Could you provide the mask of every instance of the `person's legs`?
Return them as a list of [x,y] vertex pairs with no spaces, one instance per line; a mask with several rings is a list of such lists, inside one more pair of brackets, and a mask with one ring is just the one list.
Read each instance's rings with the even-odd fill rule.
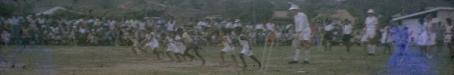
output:
[[310,50],[311,46],[310,48],[311,44],[310,46],[310,41],[306,40],[307,41],[304,41],[303,47],[305,48],[304,53],[305,57],[304,55],[304,63],[307,64],[309,63],[310,57]]
[[159,61],[161,59],[160,56],[161,52],[157,50],[159,49],[156,48],[152,48],[153,53]]
[[174,53],[175,57],[177,60],[177,62],[181,62],[183,57],[184,60],[184,58],[183,54],[178,53]]
[[453,47],[454,44],[450,43],[452,44],[449,44],[450,58],[453,59],[454,59],[454,45]]
[[429,46],[427,46],[426,49],[426,55],[430,60],[432,57],[432,51],[433,45]]
[[294,49],[294,52],[292,60],[287,63],[291,64],[295,64],[298,63],[300,52],[300,41],[296,39],[292,41],[292,46],[293,48],[291,49]]
[[236,59],[235,55],[231,54],[231,57],[235,64],[236,65],[238,65],[237,59]]
[[367,44],[368,55],[375,55],[375,45],[370,43]]
[[300,49],[293,49],[295,50],[294,55],[292,61],[287,62],[290,64],[294,64],[298,63],[300,53]]
[[244,54],[240,54],[240,59],[242,63],[243,67],[242,65],[243,69],[247,68],[247,66],[246,62],[244,58]]
[[198,48],[194,50],[193,50],[196,56],[202,61],[202,64],[203,66],[206,62],[204,58],[204,57],[199,54],[199,49]]
[[224,64],[225,62],[225,57],[224,59],[225,52],[222,51],[220,52],[221,64]]
[[262,66],[261,62],[254,56],[252,55],[248,57],[252,58],[251,59],[257,63],[259,67],[263,67]]
[[193,61],[194,60],[194,56],[189,53],[190,50],[195,50],[193,49],[187,48],[189,49],[185,50],[184,54],[183,52],[184,57],[189,57],[190,61]]
[[351,44],[349,40],[348,41],[344,41],[344,42],[346,49],[347,52],[350,52]]
[[170,51],[166,51],[166,54],[170,60],[174,61],[174,58],[172,56],[172,52]]
[[1,55],[3,55],[3,52],[2,54],[0,50],[0,65],[1,63],[5,63],[9,62],[5,59],[7,58],[3,58],[5,57]]

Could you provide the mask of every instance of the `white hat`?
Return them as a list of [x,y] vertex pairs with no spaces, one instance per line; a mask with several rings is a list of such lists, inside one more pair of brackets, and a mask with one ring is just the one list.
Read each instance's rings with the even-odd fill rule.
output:
[[375,13],[373,9],[368,9],[367,13]]
[[300,9],[299,8],[299,6],[293,3],[290,3],[289,1],[290,6],[291,5],[289,9],[290,10]]

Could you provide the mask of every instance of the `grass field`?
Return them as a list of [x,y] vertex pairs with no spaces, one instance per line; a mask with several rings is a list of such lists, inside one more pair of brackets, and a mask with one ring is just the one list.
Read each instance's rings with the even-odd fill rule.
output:
[[[226,58],[228,65],[220,65],[219,52],[221,48],[219,47],[207,47],[202,50],[202,54],[207,59],[207,63],[205,66],[201,66],[199,61],[174,62],[167,59],[160,60],[156,60],[152,54],[153,53],[148,53],[143,56],[137,56],[132,54],[128,47],[96,46],[86,46],[82,47],[70,46],[35,46],[24,48],[17,46],[1,47],[1,55],[6,57],[9,60],[14,60],[18,63],[27,65],[25,69],[9,68],[4,66],[0,68],[0,75],[382,75],[385,70],[390,54],[385,54],[381,51],[378,51],[378,55],[374,56],[367,56],[366,51],[361,47],[354,47],[350,53],[346,52],[344,47],[338,46],[334,47],[332,51],[325,51],[317,47],[313,47],[311,62],[310,64],[287,64],[293,51],[287,46],[273,47],[267,70],[260,70],[256,67],[249,67],[250,70],[246,71],[242,71],[239,67],[233,65],[233,61],[228,58]],[[434,57],[433,61],[435,61],[434,69],[438,75],[454,75],[454,68],[453,61],[448,60],[446,54],[446,50],[441,50],[436,52],[437,56]],[[253,47],[254,53],[261,61],[263,61],[262,56],[263,47]],[[247,60],[251,65],[256,64],[249,59]],[[23,52],[15,52],[19,50]]]

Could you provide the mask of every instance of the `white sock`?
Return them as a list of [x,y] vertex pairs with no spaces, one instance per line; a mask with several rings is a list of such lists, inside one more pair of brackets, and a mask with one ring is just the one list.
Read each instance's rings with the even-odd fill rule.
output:
[[371,45],[367,45],[367,50],[369,54],[372,54],[372,46]]
[[373,54],[375,54],[377,46],[375,45],[371,45],[371,49],[372,47],[371,52]]
[[293,59],[293,61],[298,61],[300,53],[300,49],[295,49],[295,53]]
[[305,50],[304,53],[305,54],[304,61],[309,61],[310,55],[310,49],[309,48]]

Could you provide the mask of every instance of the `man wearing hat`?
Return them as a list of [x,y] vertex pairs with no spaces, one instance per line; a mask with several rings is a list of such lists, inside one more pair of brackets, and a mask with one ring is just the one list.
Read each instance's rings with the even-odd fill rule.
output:
[[290,2],[291,6],[289,9],[289,10],[294,18],[295,32],[293,37],[295,37],[292,42],[292,46],[295,50],[295,54],[294,55],[293,60],[292,60],[287,63],[291,64],[295,64],[298,63],[300,51],[302,45],[304,48],[304,55],[305,55],[304,59],[304,63],[309,63],[309,57],[310,49],[309,51],[310,45],[310,39],[312,34],[311,33],[311,28],[309,24],[308,18],[307,17],[304,13],[299,11],[299,9],[298,5],[291,3]]
[[364,29],[363,30],[363,31],[364,32],[361,38],[361,42],[365,44],[367,44],[368,55],[373,55],[375,54],[376,46],[374,44],[374,40],[373,40],[375,37],[376,33],[376,29],[378,22],[378,20],[373,9],[370,9],[368,11],[367,10],[368,16],[365,21],[365,25],[366,25]]

